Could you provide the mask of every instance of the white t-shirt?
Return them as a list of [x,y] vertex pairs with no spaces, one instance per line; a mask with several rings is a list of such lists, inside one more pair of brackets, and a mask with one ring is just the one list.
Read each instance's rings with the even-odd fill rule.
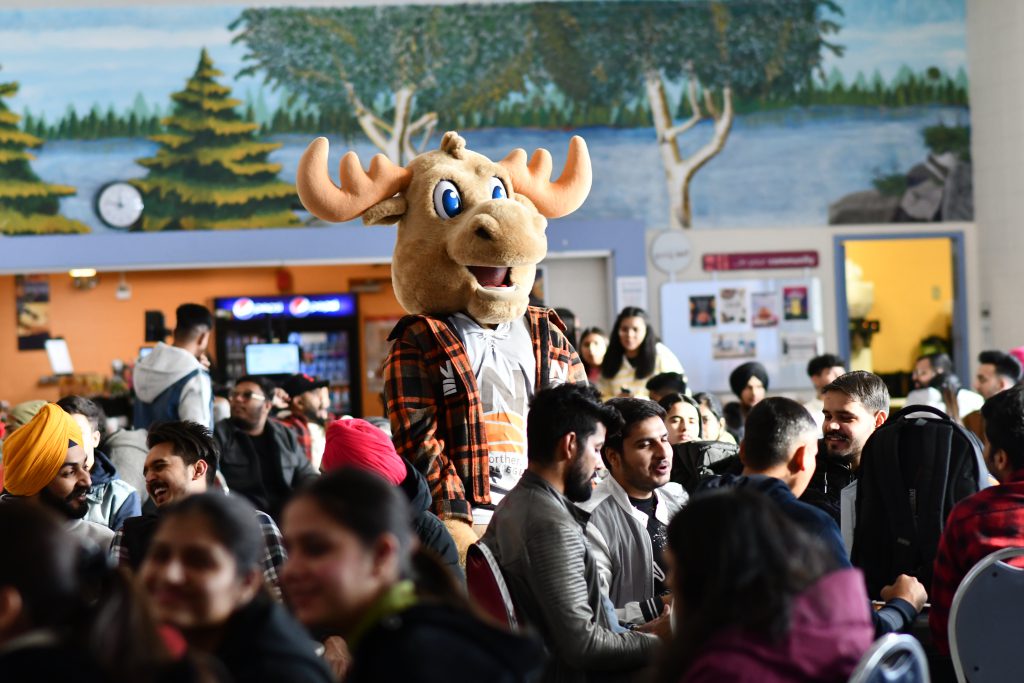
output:
[[[525,317],[512,322],[501,323],[494,329],[483,327],[467,315],[458,312],[451,320],[463,343],[477,382],[483,406],[485,429],[489,447],[490,493],[492,504],[496,506],[508,491],[514,487],[527,467],[526,424],[529,401],[535,390],[536,364],[529,327]],[[474,524],[488,524],[494,511],[484,508],[473,508]]]

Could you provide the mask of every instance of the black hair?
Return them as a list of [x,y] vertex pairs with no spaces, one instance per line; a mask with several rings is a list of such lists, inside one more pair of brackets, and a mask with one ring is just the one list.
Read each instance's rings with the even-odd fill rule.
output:
[[556,446],[559,440],[567,434],[575,432],[577,441],[581,443],[594,434],[599,423],[604,425],[609,435],[621,429],[622,417],[614,408],[601,403],[599,391],[589,385],[568,383],[539,391],[532,400],[527,420],[528,458],[530,462],[545,465],[554,464]]
[[789,628],[790,610],[793,599],[834,568],[834,562],[820,540],[809,535],[782,513],[778,505],[762,494],[750,490],[730,488],[697,494],[673,519],[668,527],[668,552],[672,554],[674,569],[672,579],[674,598],[685,615],[671,648],[667,648],[661,680],[675,682],[685,678],[685,673],[710,639],[722,631],[733,628],[774,640],[781,639]]
[[808,362],[806,370],[808,377],[813,377],[830,368],[837,367],[846,368],[846,364],[844,360],[835,354],[827,353],[813,358]]
[[985,425],[985,433],[991,448],[1004,451],[1009,459],[1014,470],[1024,467],[1024,386],[1017,385],[994,395],[985,402],[981,410]]
[[698,438],[702,439],[704,435],[703,430],[703,421],[700,414],[700,404],[695,398],[679,393],[671,393],[664,396],[656,402],[666,413],[666,418],[668,413],[674,405],[681,402],[688,403],[696,409],[698,417]]
[[648,392],[654,392],[661,393],[670,392],[680,394],[685,394],[687,389],[687,384],[684,377],[681,373],[673,372],[666,372],[657,374],[647,381],[645,387]]
[[259,386],[265,397],[266,402],[269,404],[272,400],[276,389],[276,385],[271,380],[264,376],[258,375],[243,375],[236,380],[235,387],[244,382],[253,383]]
[[60,645],[77,652],[86,660],[94,662],[102,672],[102,680],[120,683],[162,680],[161,667],[169,663],[170,658],[156,625],[147,610],[147,603],[125,573],[109,568],[104,551],[84,549],[75,537],[64,530],[62,522],[46,508],[21,500],[0,503],[0,529],[4,530],[4,543],[18,552],[0,553],[0,586],[12,586],[22,598],[25,626],[31,630],[47,630],[55,635]]
[[206,480],[209,485],[215,484],[219,460],[219,449],[209,430],[205,426],[192,421],[159,422],[150,427],[147,438],[147,447],[151,449],[160,444],[169,443],[172,453],[182,459],[186,465],[193,465],[201,459],[207,464]]
[[602,377],[609,379],[615,377],[621,369],[625,351],[620,338],[619,329],[622,323],[626,318],[637,317],[643,320],[646,330],[646,335],[639,348],[638,354],[633,363],[636,369],[635,376],[639,379],[652,375],[655,369],[658,337],[651,325],[650,318],[645,310],[637,307],[625,307],[618,315],[613,325],[609,338],[609,344],[601,368]]
[[259,570],[266,551],[264,536],[254,508],[248,501],[242,498],[217,492],[211,492],[188,496],[161,509],[157,529],[175,519],[193,516],[198,516],[204,519],[211,534],[227,551],[235,561],[237,576],[244,576],[255,570]]
[[750,469],[761,472],[788,462],[788,457],[796,442],[809,433],[817,433],[818,429],[814,420],[806,408],[794,400],[782,397],[772,397],[763,400],[753,407],[748,415],[745,424],[743,461]]
[[304,497],[312,500],[321,511],[339,525],[350,531],[368,548],[372,547],[383,534],[391,533],[399,542],[399,563],[403,573],[409,573],[413,544],[410,507],[407,500],[401,490],[391,485],[379,475],[358,468],[346,467],[325,473],[300,491],[296,498]]
[[720,420],[724,414],[722,405],[719,399],[713,394],[705,392],[696,393],[693,398],[701,405],[710,410],[715,417]]
[[990,364],[994,366],[997,375],[1015,384],[1020,381],[1022,373],[1022,367],[1020,361],[1016,358],[1004,352],[996,350],[982,351],[978,357],[979,364]]
[[192,303],[187,303],[179,306],[176,310],[176,325],[174,331],[174,340],[185,341],[193,339],[204,332],[212,330],[213,326],[213,319],[209,310],[203,305]]
[[615,409],[622,418],[622,426],[614,432],[610,431],[605,442],[605,449],[622,453],[624,440],[627,434],[635,424],[654,417],[664,421],[666,410],[659,404],[649,400],[629,397],[620,397],[608,400],[605,405]]
[[415,513],[399,488],[392,486],[377,474],[356,468],[342,468],[328,472],[302,487],[291,502],[307,498],[326,516],[355,535],[366,548],[372,547],[383,534],[391,534],[397,539],[399,546],[398,564],[402,578],[412,578],[420,599],[429,599],[480,616],[481,612],[466,598],[465,588],[433,551],[422,544],[414,542],[413,521]]
[[106,416],[102,408],[90,399],[76,395],[71,395],[59,399],[55,404],[67,413],[71,415],[79,414],[85,417],[90,423],[94,431],[104,431]]
[[917,361],[928,360],[933,370],[937,374],[949,374],[953,373],[953,365],[950,356],[945,353],[940,352],[938,353],[926,354],[918,357]]
[[840,376],[822,389],[822,395],[832,391],[838,391],[858,401],[872,412],[888,411],[890,398],[888,390],[884,382],[878,375],[864,371],[853,371]]

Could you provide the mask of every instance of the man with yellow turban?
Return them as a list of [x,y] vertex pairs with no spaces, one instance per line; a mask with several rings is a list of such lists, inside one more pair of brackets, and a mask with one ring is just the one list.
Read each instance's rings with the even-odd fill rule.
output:
[[86,454],[82,446],[83,436],[78,423],[67,413],[55,404],[44,404],[32,419],[9,435],[4,442],[3,458],[4,472],[4,497],[33,499],[55,510],[68,520],[68,531],[89,539],[106,552],[114,535],[110,529],[83,519],[88,510],[87,496],[91,485],[91,478],[86,465]]

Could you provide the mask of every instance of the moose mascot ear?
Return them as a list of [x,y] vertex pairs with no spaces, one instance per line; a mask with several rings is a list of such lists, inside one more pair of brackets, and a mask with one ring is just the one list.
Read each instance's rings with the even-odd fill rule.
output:
[[381,225],[389,225],[397,223],[406,213],[408,206],[407,200],[401,196],[396,196],[384,200],[372,206],[365,211],[362,216],[363,223],[368,226]]

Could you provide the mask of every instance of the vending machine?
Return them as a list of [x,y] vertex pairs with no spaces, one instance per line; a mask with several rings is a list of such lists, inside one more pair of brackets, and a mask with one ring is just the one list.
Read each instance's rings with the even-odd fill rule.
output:
[[359,335],[356,295],[346,293],[268,297],[246,296],[214,299],[214,308],[217,357],[215,375],[218,380],[229,383],[246,374],[268,376],[274,379],[301,372],[329,382],[333,414],[361,415]]

